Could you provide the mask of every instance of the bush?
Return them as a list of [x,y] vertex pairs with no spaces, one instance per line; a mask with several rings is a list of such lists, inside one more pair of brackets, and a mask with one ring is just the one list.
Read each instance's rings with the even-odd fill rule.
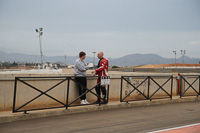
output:
[[118,66],[112,66],[112,68],[121,68]]

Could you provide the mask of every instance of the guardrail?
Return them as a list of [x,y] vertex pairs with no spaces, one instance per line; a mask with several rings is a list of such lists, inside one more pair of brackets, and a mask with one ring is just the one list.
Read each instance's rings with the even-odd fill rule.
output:
[[[68,109],[68,107],[79,106],[83,106],[83,104],[79,105],[73,105],[74,101],[75,102],[81,97],[89,92],[95,96],[99,99],[103,99],[98,95],[91,91],[96,87],[96,86],[100,84],[100,83],[93,86],[92,88],[88,89],[88,88],[83,86],[79,83],[76,81],[74,76],[66,76],[68,77],[62,76],[64,77],[15,77],[14,94],[13,102],[13,106],[12,113],[21,112],[27,113],[27,111],[41,110],[48,109],[60,108],[64,108]],[[16,107],[17,89],[18,82],[20,82],[25,85],[35,90],[40,93],[40,94],[33,98],[17,108]],[[53,100],[62,105],[63,106],[57,106],[42,108],[35,108],[23,109],[23,108],[43,95],[44,95],[48,97]],[[67,88],[66,100],[67,101],[63,102],[54,97],[49,94],[46,93],[49,92],[58,86],[64,83],[65,82],[67,82],[67,85],[66,90]],[[72,81],[84,88],[86,89],[86,92],[76,98],[71,102],[69,104],[69,99],[70,81]],[[33,79],[37,81],[40,80],[38,81],[45,80],[43,81],[50,80],[61,80],[61,81],[55,84],[45,91],[42,91],[42,90],[27,82],[29,80],[33,80]],[[107,96],[107,102],[108,104],[109,94],[109,85],[106,86]],[[87,79],[96,79],[99,77],[95,76],[88,76]],[[92,104],[84,104],[87,105],[94,105]],[[100,101],[99,106],[101,106],[101,102]]]
[[[127,102],[131,101],[148,100],[157,99],[172,98],[173,80],[173,76],[121,76],[121,81],[120,98],[120,102],[125,102],[129,103]],[[133,89],[123,97],[122,98],[123,93],[122,95],[123,89],[123,81],[127,81],[125,82],[133,88]],[[146,99],[133,99],[125,100],[135,91],[136,91]],[[168,96],[169,97],[161,97],[153,98],[153,96],[160,90],[161,90],[165,92]],[[147,82],[147,93],[146,95],[139,90],[139,87],[145,83]],[[129,78],[140,79],[145,79],[142,82],[137,84],[137,86],[132,83],[131,82]],[[150,91],[151,87],[150,85],[150,81],[151,81],[156,85],[158,86],[158,90],[157,88],[150,96]],[[171,81],[170,86],[171,87],[170,90],[171,90],[170,95],[164,88],[164,86],[170,81]],[[163,84],[159,84],[155,79],[156,78],[167,78],[167,79]]]
[[[180,92],[180,98],[186,96],[197,96],[197,98],[200,94],[200,75],[194,76],[196,75],[180,75],[180,89],[181,87]],[[189,92],[187,91],[192,89],[194,92],[194,94],[186,95],[186,92]],[[185,89],[185,82],[187,86],[188,84],[188,87],[184,90],[183,91],[183,86]],[[197,83],[197,89],[195,89],[194,84]],[[190,78],[195,78],[191,81],[188,80],[190,79],[192,79]]]

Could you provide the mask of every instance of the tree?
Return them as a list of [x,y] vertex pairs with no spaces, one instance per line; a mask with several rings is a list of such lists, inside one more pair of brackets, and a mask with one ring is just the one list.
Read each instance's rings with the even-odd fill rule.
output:
[[13,67],[18,67],[18,65],[15,61],[10,65]]
[[121,68],[118,66],[112,66],[112,68]]

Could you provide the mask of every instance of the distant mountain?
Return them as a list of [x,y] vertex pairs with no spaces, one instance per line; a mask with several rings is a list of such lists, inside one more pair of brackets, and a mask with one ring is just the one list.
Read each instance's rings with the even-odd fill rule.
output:
[[[30,62],[39,63],[40,61],[40,56],[38,55],[31,55],[16,53],[9,53],[1,52],[0,50],[0,62],[7,61],[12,62],[16,61],[14,62]],[[44,58],[46,62],[50,62],[54,63],[57,62],[61,63],[74,64],[75,60],[78,59],[78,56],[68,56],[67,55],[66,60],[64,56],[44,56]],[[86,62],[93,62],[93,57],[88,57],[87,55]],[[95,63],[97,63],[98,58],[95,58]]]
[[[129,54],[131,55],[127,55],[123,57],[111,60],[111,64],[113,65],[124,66],[141,65],[150,64],[170,64],[175,63],[175,59],[173,58],[164,58],[155,54]],[[200,60],[200,58],[191,58],[187,56],[184,56],[184,63],[198,64],[198,63]],[[182,57],[178,58],[176,60],[177,63],[182,63]]]
[[[120,58],[114,58],[116,59],[109,58],[109,65],[111,66],[115,65],[120,66],[131,66],[136,65],[155,64],[171,64],[175,62],[175,59],[173,58],[164,58],[155,54],[129,54],[131,55],[127,55]],[[15,53],[9,53],[1,52],[0,50],[0,62],[7,61],[14,62],[40,62],[40,56],[38,55],[31,55]],[[46,56],[44,57],[46,62],[51,62],[53,63],[58,62],[70,64],[74,64],[74,61],[79,57],[77,56],[67,56],[66,61],[64,57],[65,56]],[[191,58],[187,56],[184,56],[184,63],[197,64],[200,60],[200,58]],[[87,56],[86,61],[87,62],[93,62],[93,57],[91,57]],[[177,63],[182,63],[182,57],[178,58],[177,59]],[[97,64],[98,60],[99,59],[95,58],[95,64]]]

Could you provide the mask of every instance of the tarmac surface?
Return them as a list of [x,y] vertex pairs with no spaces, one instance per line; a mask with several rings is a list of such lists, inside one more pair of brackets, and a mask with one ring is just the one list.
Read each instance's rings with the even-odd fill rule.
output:
[[104,132],[108,133],[112,132],[121,133],[131,133],[129,132],[136,133],[142,133],[155,131],[169,128],[173,128],[178,126],[182,126],[191,124],[200,123],[200,100],[192,102],[177,103],[147,106],[140,106],[124,108],[116,109],[105,110],[73,114],[67,114],[63,115],[44,118],[40,118],[28,120],[18,121],[6,123],[0,123],[0,133],[58,133],[79,132],[83,133],[94,132],[100,133]]

